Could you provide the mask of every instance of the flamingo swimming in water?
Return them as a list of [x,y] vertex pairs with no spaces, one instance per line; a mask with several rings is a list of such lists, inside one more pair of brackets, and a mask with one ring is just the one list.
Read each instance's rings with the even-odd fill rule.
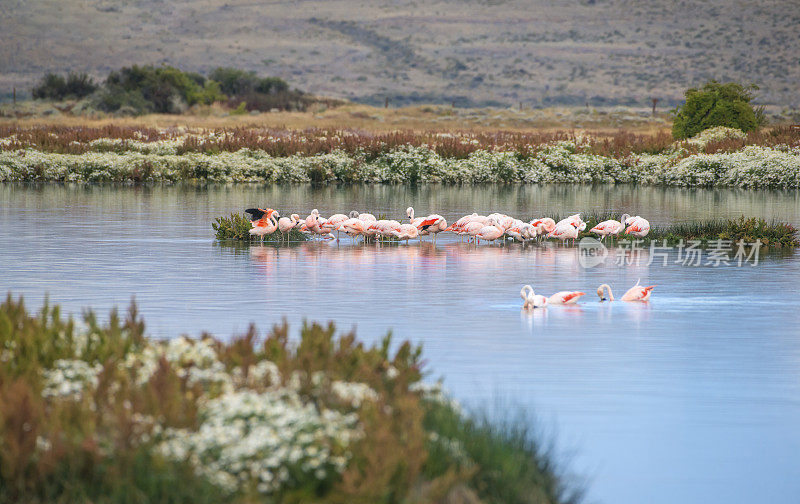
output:
[[[652,291],[656,285],[648,286],[646,287],[639,285],[639,280],[637,280],[637,284],[629,289],[622,297],[621,300],[630,302],[639,301],[648,301],[651,295]],[[611,287],[607,284],[603,284],[598,287],[597,292],[601,302],[604,301],[615,301]],[[604,296],[607,291],[608,297]]]
[[564,305],[569,304],[576,304],[581,296],[585,295],[585,292],[574,291],[560,291],[552,295],[547,298],[547,304],[560,304]]
[[529,285],[525,285],[520,292],[520,295],[524,301],[523,305],[523,309],[533,309],[543,307],[545,307],[547,303],[547,298],[544,296],[535,294],[533,288]]

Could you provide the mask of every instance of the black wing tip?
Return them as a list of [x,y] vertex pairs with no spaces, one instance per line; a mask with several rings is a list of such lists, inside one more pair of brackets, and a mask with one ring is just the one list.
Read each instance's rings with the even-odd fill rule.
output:
[[248,214],[251,214],[251,220],[256,220],[262,218],[266,213],[266,212],[260,209],[256,208],[249,208],[244,210],[244,212]]

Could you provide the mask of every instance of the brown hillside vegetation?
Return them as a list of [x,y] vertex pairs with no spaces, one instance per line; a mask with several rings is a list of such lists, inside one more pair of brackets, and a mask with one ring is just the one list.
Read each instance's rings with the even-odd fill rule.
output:
[[681,101],[684,89],[711,79],[760,84],[759,103],[797,107],[800,10],[795,0],[774,0],[768,3],[739,0],[685,0],[665,2],[634,0],[459,0],[358,2],[351,0],[254,2],[250,0],[5,0],[0,7],[0,97],[10,98],[12,85],[25,94],[44,72],[87,71],[99,79],[123,65],[168,63],[186,70],[207,72],[218,66],[232,66],[286,79],[292,85],[312,93],[379,105],[389,96],[392,105],[435,103],[461,106],[540,107],[563,105],[596,107],[623,104],[645,107],[656,96],[664,108]]

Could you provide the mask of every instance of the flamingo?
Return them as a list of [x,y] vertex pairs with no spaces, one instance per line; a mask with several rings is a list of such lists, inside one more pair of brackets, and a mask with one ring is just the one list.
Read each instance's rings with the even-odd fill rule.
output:
[[613,219],[600,222],[590,230],[590,232],[598,235],[602,241],[606,236],[610,235],[615,236],[625,229],[625,222],[630,216],[627,214],[623,214],[619,222]]
[[375,222],[377,221],[377,219],[373,214],[369,213],[359,213],[357,217],[361,220],[368,223]]
[[625,232],[627,234],[631,234],[634,236],[642,238],[646,236],[650,230],[650,223],[645,219],[639,216],[629,217],[625,223],[629,225]]
[[467,223],[463,229],[463,233],[477,240],[477,236],[480,232],[486,225],[486,224],[480,221],[476,220]]
[[313,209],[310,214],[306,217],[305,221],[306,229],[311,230],[318,226],[320,217],[318,209]]
[[576,291],[560,291],[547,298],[547,304],[560,304],[564,305],[569,304],[576,304],[581,296],[585,295],[585,293]]
[[447,230],[447,222],[441,215],[435,214],[431,214],[416,226],[422,235],[432,234],[434,243],[435,243],[437,233]]
[[252,226],[254,227],[257,225],[256,223],[269,218],[269,217],[275,210],[269,208],[265,209],[259,208],[247,208],[244,212],[250,215],[250,221]]
[[281,217],[278,221],[277,225],[282,234],[286,236],[288,243],[288,236],[289,232],[300,224],[300,216],[297,214],[291,214],[291,218]]
[[494,219],[490,219],[490,225],[482,227],[475,236],[477,240],[481,239],[492,242],[503,236],[505,232],[505,229],[498,225]]
[[[622,296],[621,300],[629,302],[644,301],[648,301],[651,295],[652,291],[656,285],[649,286],[645,287],[640,285],[640,280],[637,280],[637,284],[632,287]],[[603,284],[598,287],[597,292],[601,302],[606,300],[611,301],[615,301],[611,287],[607,284]],[[607,299],[604,294],[607,290],[608,295]]]
[[567,217],[561,220],[556,223],[556,228],[560,225],[569,224],[574,224],[578,231],[582,231],[586,229],[586,224],[581,218],[579,213]]
[[249,231],[250,236],[260,236],[261,241],[263,242],[264,236],[275,232],[278,226],[277,224],[276,217],[280,217],[277,211],[270,210],[270,212],[253,224],[253,226]]
[[[337,229],[337,240],[338,238],[338,226],[349,218],[353,217],[352,212],[350,217],[346,215],[342,214],[335,214],[329,217],[324,223],[320,223],[320,228],[324,233],[321,234],[328,234]],[[354,214],[357,216],[357,212]]]
[[543,218],[539,219],[535,219],[529,222],[536,230],[538,236],[542,236],[553,231],[556,225],[555,221],[551,218]]
[[398,229],[392,229],[389,234],[401,240],[406,240],[406,244],[408,244],[409,239],[413,239],[418,238],[419,234],[419,230],[414,225],[408,224],[401,224]]
[[356,217],[353,217],[346,220],[340,224],[336,228],[337,232],[341,230],[353,238],[359,235],[363,235],[365,230],[366,230],[367,224],[366,222]]
[[415,215],[413,207],[408,207],[406,211],[406,214],[410,224],[416,227],[417,226],[425,219],[421,218],[415,218]]
[[533,288],[529,285],[525,285],[520,292],[520,295],[524,301],[523,305],[523,309],[533,309],[543,307],[545,307],[547,303],[547,298],[544,296],[535,294]]
[[574,222],[565,222],[561,221],[548,235],[548,238],[556,238],[561,240],[564,242],[569,239],[572,239],[574,245],[574,241],[578,236],[578,225]]

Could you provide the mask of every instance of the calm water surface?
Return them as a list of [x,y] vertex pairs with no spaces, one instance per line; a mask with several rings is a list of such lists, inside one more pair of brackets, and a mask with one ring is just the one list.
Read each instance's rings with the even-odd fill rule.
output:
[[[758,266],[694,267],[657,260],[650,264],[645,253],[639,265],[618,265],[614,251],[600,267],[582,269],[575,249],[509,246],[471,246],[450,238],[428,243],[381,247],[314,242],[284,247],[232,247],[215,244],[209,224],[214,217],[259,204],[306,215],[315,206],[323,214],[354,209],[400,218],[410,204],[420,213],[439,212],[449,220],[466,213],[499,211],[527,218],[547,212],[611,209],[648,216],[653,224],[709,217],[749,215],[778,218],[800,225],[799,193],[611,187],[448,187],[266,188],[39,188],[0,186],[0,288],[24,295],[31,305],[40,305],[46,293],[73,314],[90,305],[102,313],[114,306],[124,307],[134,295],[154,337],[198,334],[205,329],[221,337],[244,331],[252,321],[264,330],[286,318],[296,329],[302,320],[335,321],[341,329],[356,328],[361,338],[373,342],[392,330],[397,338],[423,343],[430,368],[465,404],[493,408],[498,416],[524,408],[557,439],[560,452],[571,455],[569,466],[588,480],[588,501],[615,504],[664,503],[797,503],[800,491],[800,253],[762,258]],[[589,293],[578,307],[552,307],[529,315],[520,313],[519,288],[529,282],[542,294],[573,288]],[[599,283],[610,283],[618,296],[638,280],[658,286],[650,304],[597,303],[594,292]]]

